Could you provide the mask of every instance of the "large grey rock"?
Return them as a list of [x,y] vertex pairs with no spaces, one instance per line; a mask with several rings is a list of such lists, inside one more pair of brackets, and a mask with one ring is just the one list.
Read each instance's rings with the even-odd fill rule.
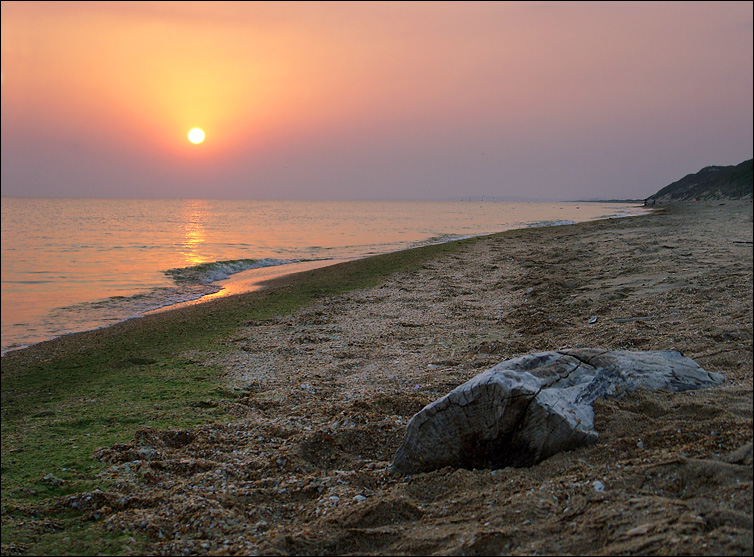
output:
[[530,466],[559,452],[595,443],[599,437],[594,428],[593,401],[599,397],[616,396],[642,388],[677,392],[714,386],[724,381],[723,375],[706,371],[692,360],[675,351],[630,352],[587,349],[574,349],[536,353],[505,361],[475,377],[426,407],[414,416],[408,424],[404,442],[397,452],[392,465],[393,472],[409,474],[450,466],[472,468],[493,468]]

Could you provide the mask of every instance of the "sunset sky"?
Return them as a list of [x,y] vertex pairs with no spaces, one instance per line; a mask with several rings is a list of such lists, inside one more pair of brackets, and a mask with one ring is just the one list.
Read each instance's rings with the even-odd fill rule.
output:
[[[2,195],[33,196],[300,199],[438,199],[474,195],[542,199],[643,198],[704,165],[735,165],[753,156],[753,2],[2,2]],[[206,132],[203,143],[191,144],[187,132],[196,126]]]

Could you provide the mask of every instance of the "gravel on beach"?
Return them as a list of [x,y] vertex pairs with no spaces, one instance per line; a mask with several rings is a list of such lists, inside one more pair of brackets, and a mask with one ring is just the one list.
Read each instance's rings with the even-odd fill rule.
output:
[[[141,429],[131,443],[98,449],[95,457],[108,464],[102,475],[112,479],[113,490],[68,495],[60,499],[61,508],[74,506],[116,533],[137,530],[150,539],[150,554],[433,555],[649,554],[752,555],[752,205],[750,201],[678,203],[643,217],[602,220],[575,225],[520,230],[483,238],[452,254],[425,262],[420,270],[396,274],[379,286],[321,299],[294,314],[246,324],[222,341],[224,351],[192,351],[187,358],[222,367],[231,396],[223,404],[236,420],[184,430]],[[533,467],[492,470],[445,469],[403,477],[388,471],[411,416],[427,404],[500,361],[527,353],[577,347],[617,350],[678,350],[707,369],[727,376],[721,387],[680,393],[642,391],[595,402],[595,424],[601,438],[595,445],[555,456]],[[177,312],[165,312],[161,319],[176,319]]]

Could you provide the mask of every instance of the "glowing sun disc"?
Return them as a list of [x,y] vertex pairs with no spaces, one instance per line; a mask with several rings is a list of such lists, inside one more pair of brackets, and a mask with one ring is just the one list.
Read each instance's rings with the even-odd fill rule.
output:
[[205,138],[205,133],[199,128],[192,128],[188,133],[188,140],[194,144],[198,144],[203,142]]

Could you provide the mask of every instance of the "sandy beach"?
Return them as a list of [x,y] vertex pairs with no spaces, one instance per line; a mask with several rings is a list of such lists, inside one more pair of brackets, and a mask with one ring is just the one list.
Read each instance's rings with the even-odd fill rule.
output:
[[[233,422],[182,430],[141,429],[131,443],[99,448],[94,457],[108,465],[102,475],[112,481],[110,490],[61,496],[60,508],[75,508],[113,533],[138,532],[149,540],[149,554],[214,554],[339,555],[646,554],[751,555],[752,548],[752,204],[749,200],[671,204],[648,216],[506,232],[472,242],[455,253],[428,261],[419,270],[397,274],[375,287],[323,298],[289,316],[247,322],[221,341],[222,350],[193,350],[184,357],[223,369],[229,396],[220,405],[234,416]],[[453,388],[505,359],[533,352],[578,347],[618,350],[678,350],[708,370],[725,374],[726,382],[718,388],[680,393],[642,391],[595,403],[598,442],[590,447],[559,454],[531,468],[489,470],[445,469],[408,476],[390,474],[389,467],[412,415]],[[86,334],[26,351],[30,359],[87,340]],[[181,318],[181,310],[152,315],[148,323]],[[269,281],[267,288],[285,288],[290,276]],[[337,265],[308,273],[338,272]],[[109,328],[95,334],[118,334],[119,328]],[[125,542],[126,552],[144,550]]]

